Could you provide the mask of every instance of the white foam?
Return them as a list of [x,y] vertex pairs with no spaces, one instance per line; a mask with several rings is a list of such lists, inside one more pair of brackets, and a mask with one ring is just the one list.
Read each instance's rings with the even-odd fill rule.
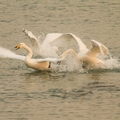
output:
[[119,59],[115,57],[111,57],[111,58],[104,61],[106,68],[107,69],[119,69],[120,67],[120,63]]
[[[70,55],[63,61],[62,61],[60,65],[55,65],[57,64],[52,65],[52,68],[58,72],[71,72],[86,73],[90,71],[88,70],[93,70],[93,68],[85,69],[82,67],[82,63],[79,61],[78,61],[75,59]],[[105,70],[105,69],[109,70],[120,69],[120,60],[117,58],[115,57],[111,58],[113,57],[109,58],[108,57],[105,61],[104,59],[104,63],[105,65],[104,66],[100,66],[100,68],[96,68],[97,70],[101,69],[99,70]]]

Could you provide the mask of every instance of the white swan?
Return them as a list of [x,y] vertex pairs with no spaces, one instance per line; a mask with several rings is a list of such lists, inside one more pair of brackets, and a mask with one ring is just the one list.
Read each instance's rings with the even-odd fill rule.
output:
[[[58,58],[58,55],[55,55],[57,53],[54,48],[54,46],[57,46],[59,50],[59,54],[63,54],[61,56],[62,60],[66,58],[68,55],[69,54],[75,54],[73,55],[77,56],[77,60],[79,58],[80,61],[83,62],[83,67],[100,67],[104,65],[104,58],[105,54],[109,54],[109,51],[107,47],[100,43],[94,40],[91,40],[92,45],[90,49],[88,49],[84,43],[78,37],[71,33],[67,33],[63,34],[59,33],[49,33],[44,39],[43,37],[43,41],[41,45],[40,44],[39,40],[33,35],[31,31],[27,31],[26,29],[23,30],[25,33],[29,38],[33,47],[36,48],[38,48],[40,53],[43,53],[47,55],[46,57],[48,57],[50,55],[50,58],[53,55],[57,56]],[[51,56],[50,54],[51,52],[52,54]],[[36,47],[37,46],[39,47]],[[67,50],[68,49],[70,50]],[[65,51],[66,50],[68,51]]]
[[55,63],[60,59],[55,58],[51,58],[39,59],[32,59],[32,51],[25,43],[21,43],[19,44],[14,48],[18,49],[23,48],[27,50],[28,52],[27,56],[26,57],[24,56],[18,55],[11,51],[5,48],[1,47],[0,48],[0,57],[5,58],[11,58],[20,60],[24,61],[27,67],[32,68],[38,70],[50,70],[50,62],[55,62]]
[[[66,58],[69,54],[72,54],[75,59],[83,63],[83,68],[99,68],[104,67],[104,59],[103,59],[105,54],[109,54],[109,51],[107,47],[106,47],[102,44],[94,40],[91,40],[92,46],[91,45],[90,49],[87,49],[86,47],[85,51],[84,51],[77,53],[72,49],[69,49],[67,50],[62,54],[59,56],[63,59],[62,60]],[[99,53],[100,55],[99,57],[97,57],[97,56]],[[102,59],[99,58],[101,55],[102,56]],[[62,61],[57,62],[59,63]]]

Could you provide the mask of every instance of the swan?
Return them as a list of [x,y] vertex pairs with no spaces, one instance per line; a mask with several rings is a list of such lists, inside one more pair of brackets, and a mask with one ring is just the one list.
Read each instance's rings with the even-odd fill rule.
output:
[[[90,49],[87,48],[85,44],[81,41],[81,39],[77,37],[77,36],[72,33],[63,33],[65,34],[59,33],[50,33],[46,35],[46,37],[41,37],[43,42],[42,43],[40,46],[40,42],[31,31],[27,31],[26,29],[23,29],[23,31],[29,38],[31,42],[32,47],[40,49],[39,50],[39,54],[41,50],[42,52],[40,53],[44,53],[43,57],[46,53],[47,56],[46,57],[50,55],[51,58],[50,52],[54,55],[58,57],[62,58],[63,61],[68,55],[69,54],[73,54],[71,55],[76,56],[75,58],[82,62],[83,62],[83,66],[84,68],[91,67],[99,67],[104,66],[104,58],[106,54],[110,56],[108,48],[99,42],[95,40],[91,40],[91,45]],[[58,51],[58,53],[54,50],[56,49],[53,49],[56,46]],[[58,65],[60,62],[59,60]],[[55,55],[56,53],[58,54],[56,55]],[[41,35],[43,36],[43,34]],[[51,49],[49,48],[53,48]]]
[[[104,61],[104,55],[107,54],[109,55],[109,51],[107,47],[100,43],[94,40],[91,40],[92,45],[91,45],[90,49],[87,49],[86,47],[85,51],[81,51],[77,53],[78,52],[74,52],[76,51],[72,49],[67,49],[64,53],[60,55],[60,59],[61,57],[63,61],[68,55],[72,54],[73,57],[77,60],[83,63],[82,66],[82,67],[87,69],[94,68],[103,68],[105,66]],[[62,63],[60,62],[62,61],[58,61],[58,64]],[[99,57],[97,56],[99,53],[100,55]]]
[[23,48],[27,50],[28,54],[25,56],[19,55],[5,48],[1,47],[0,48],[0,57],[5,58],[9,58],[16,59],[24,61],[26,66],[33,69],[38,70],[50,70],[51,66],[50,62],[51,64],[51,62],[55,63],[60,59],[54,58],[50,58],[38,59],[34,59],[32,58],[32,54],[33,54],[31,49],[24,43],[20,43],[15,47],[17,51],[18,49]]

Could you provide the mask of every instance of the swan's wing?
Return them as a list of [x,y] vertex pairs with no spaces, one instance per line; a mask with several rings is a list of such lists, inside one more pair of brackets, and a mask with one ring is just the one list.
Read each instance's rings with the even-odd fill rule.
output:
[[32,32],[25,29],[23,29],[23,31],[25,34],[25,36],[26,34],[29,39],[31,44],[31,46],[32,48],[35,53],[40,53],[40,44],[38,40],[35,35],[34,36]]
[[39,42],[35,35],[34,36],[32,32],[27,30],[28,29],[23,29],[23,31],[25,34],[26,35],[27,35],[30,40],[32,46],[34,46],[35,44],[35,46],[39,45]]
[[18,55],[15,53],[7,49],[0,46],[0,57],[5,58],[9,58],[16,59],[24,61],[25,60],[25,56]]
[[47,34],[43,42],[40,47],[41,55],[44,57],[58,57],[57,52],[56,54],[56,50],[52,45],[51,47],[50,42],[57,38],[61,35],[63,34],[59,33],[50,33],[48,34]]
[[94,57],[98,54],[100,53],[100,54],[103,58],[105,54],[109,54],[109,51],[107,47],[100,43],[94,40],[91,40],[91,43],[92,45],[88,51],[87,54],[88,55],[92,57]]
[[62,35],[62,33],[48,33],[45,37],[44,41],[43,41],[42,45],[47,44],[53,41]]
[[41,45],[42,44],[44,39],[45,39],[45,34],[43,32],[39,32],[41,33],[38,35],[38,41]]
[[40,55],[45,58],[48,57],[58,57],[58,54],[57,54],[55,49],[51,46],[48,44],[50,43],[47,44],[43,46],[43,45],[40,47],[41,53]]
[[64,34],[63,34],[51,42],[51,45],[54,46],[58,46],[58,47],[60,51],[61,52],[62,52],[70,48],[75,50],[76,52],[80,52],[87,49],[85,45],[83,43],[78,37],[71,33],[66,33]]

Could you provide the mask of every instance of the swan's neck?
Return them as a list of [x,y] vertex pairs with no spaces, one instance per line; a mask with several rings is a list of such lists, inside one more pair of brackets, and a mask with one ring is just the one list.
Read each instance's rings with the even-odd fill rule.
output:
[[32,51],[28,46],[24,46],[24,47],[28,52],[28,53],[26,57],[27,58],[32,58]]
[[70,54],[72,54],[73,55],[75,59],[79,59],[77,54],[73,49],[69,49],[67,50],[61,55],[60,56],[61,58],[65,58]]

